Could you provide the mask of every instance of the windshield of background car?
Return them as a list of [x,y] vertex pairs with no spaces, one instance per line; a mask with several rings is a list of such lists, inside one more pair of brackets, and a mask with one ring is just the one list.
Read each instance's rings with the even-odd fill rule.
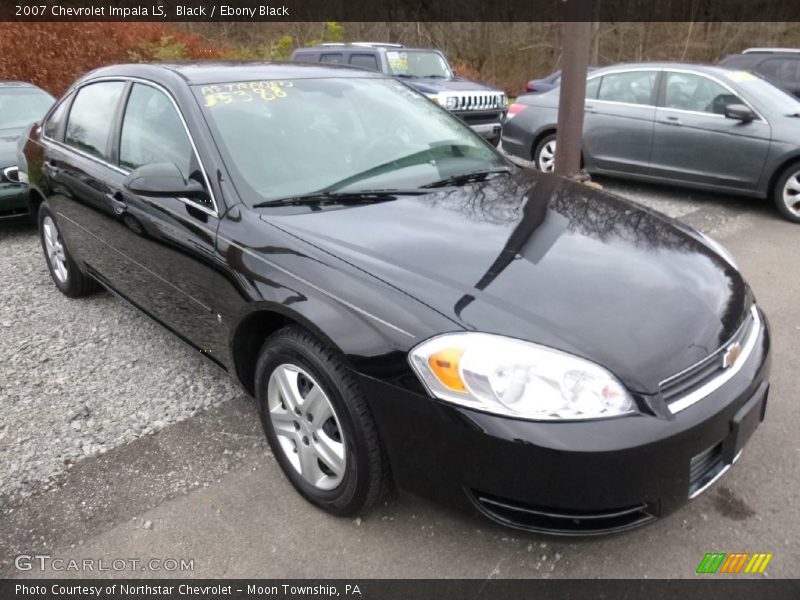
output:
[[194,91],[206,115],[224,159],[243,195],[252,203],[297,196],[323,190],[347,192],[402,189],[422,186],[452,176],[506,165],[505,159],[461,122],[423,96],[397,81],[386,78],[332,78],[273,81],[256,81],[195,86]]
[[54,102],[53,98],[40,89],[27,87],[0,87],[0,129],[21,129],[42,118]]
[[744,98],[757,104],[776,114],[789,115],[800,113],[800,100],[790,93],[758,76],[746,71],[726,71],[721,78],[728,83],[733,83],[741,91]]
[[396,76],[422,78],[429,77],[450,79],[452,75],[448,64],[441,54],[434,52],[397,50],[399,51],[386,51],[386,57],[390,73]]

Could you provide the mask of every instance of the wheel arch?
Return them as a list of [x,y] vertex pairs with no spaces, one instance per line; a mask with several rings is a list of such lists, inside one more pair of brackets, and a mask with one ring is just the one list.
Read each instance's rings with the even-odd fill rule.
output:
[[255,304],[249,312],[239,318],[232,330],[229,347],[232,369],[239,382],[250,395],[255,395],[255,372],[260,348],[268,337],[282,328],[293,325],[299,326],[308,331],[328,346],[344,356],[342,351],[324,331],[308,318],[281,305],[266,302]]
[[770,175],[766,186],[765,193],[766,198],[772,199],[775,191],[775,186],[778,180],[786,170],[789,167],[793,164],[797,164],[800,165],[800,149],[790,156],[784,157],[780,163],[773,169]]

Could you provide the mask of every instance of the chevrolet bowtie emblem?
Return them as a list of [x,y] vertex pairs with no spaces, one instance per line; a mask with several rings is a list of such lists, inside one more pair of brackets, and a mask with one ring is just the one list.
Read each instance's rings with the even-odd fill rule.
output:
[[737,342],[728,347],[725,352],[723,356],[723,368],[727,369],[735,364],[742,352],[741,344]]

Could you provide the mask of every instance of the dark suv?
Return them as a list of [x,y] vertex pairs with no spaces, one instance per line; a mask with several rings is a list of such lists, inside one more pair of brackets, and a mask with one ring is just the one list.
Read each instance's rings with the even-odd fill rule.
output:
[[755,73],[779,87],[795,95],[800,97],[800,49],[776,48],[753,48],[745,50],[742,54],[729,55],[719,63],[729,68],[737,68]]
[[326,43],[313,47],[294,50],[292,61],[343,64],[380,72],[398,78],[455,114],[464,121],[475,131],[495,145],[499,143],[501,125],[507,111],[507,97],[503,91],[465,78],[456,77],[446,58],[440,51],[432,49],[409,48],[399,44],[359,42],[355,43]]

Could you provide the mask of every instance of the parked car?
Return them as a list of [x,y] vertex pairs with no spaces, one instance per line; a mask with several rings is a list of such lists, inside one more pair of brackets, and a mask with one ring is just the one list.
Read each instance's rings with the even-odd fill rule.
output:
[[477,511],[505,525],[552,533],[585,534],[624,530],[663,517],[706,489],[733,464],[764,415],[768,387],[770,339],[767,320],[729,255],[719,245],[689,227],[604,192],[551,175],[516,167],[457,119],[401,83],[378,73],[319,65],[255,64],[124,65],[101,68],[77,81],[25,143],[31,187],[41,202],[38,213],[43,251],[55,286],[69,297],[83,296],[103,285],[157,321],[233,376],[255,398],[266,437],[284,474],[304,498],[335,515],[353,515],[376,503],[390,481],[405,490]]
[[[772,199],[782,215],[791,221],[800,222],[800,102],[751,73],[712,66],[665,63],[646,63],[614,66],[597,70],[588,78],[583,143],[583,164],[588,172]],[[511,107],[503,129],[503,148],[512,155],[534,161],[539,170],[552,171],[554,164],[559,95],[552,91],[542,94],[520,96]]]
[[778,48],[752,48],[746,50],[741,54],[730,55],[723,59],[719,64],[725,67],[749,71],[761,76],[775,85],[796,96],[800,97],[800,49]]
[[[560,69],[543,78],[539,79],[533,79],[528,81],[525,88],[526,92],[535,93],[539,93],[546,92],[559,87],[561,78],[561,71]],[[589,65],[588,69],[589,73],[597,68]]]
[[19,180],[17,164],[17,140],[30,124],[41,119],[53,103],[55,99],[43,90],[31,84],[13,81],[0,81],[0,219],[16,217],[28,213],[28,199],[27,186]]
[[508,104],[506,95],[503,91],[456,75],[442,52],[434,49],[410,48],[400,44],[359,42],[355,43],[324,43],[317,46],[294,50],[291,60],[302,62],[318,62],[328,64],[343,64],[380,72],[398,78],[459,117],[475,131],[495,145],[499,143],[501,126]]

